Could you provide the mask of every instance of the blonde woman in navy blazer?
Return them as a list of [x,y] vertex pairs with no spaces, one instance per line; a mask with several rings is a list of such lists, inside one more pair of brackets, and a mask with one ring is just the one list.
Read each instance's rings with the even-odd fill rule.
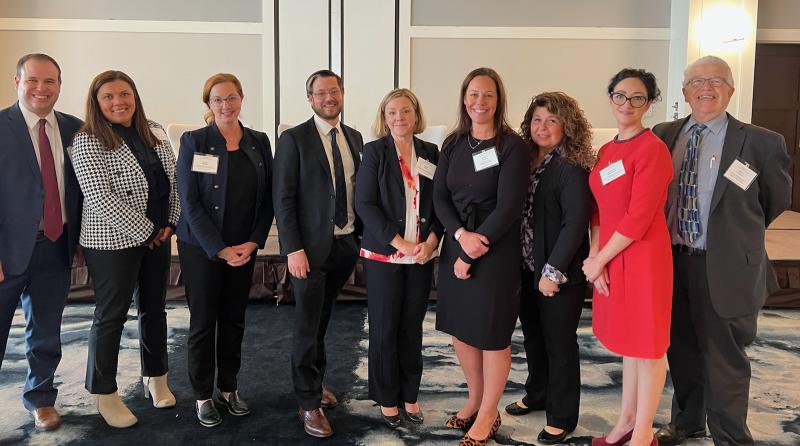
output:
[[91,83],[87,100],[85,124],[74,137],[70,152],[77,179],[84,196],[80,238],[95,295],[96,307],[88,342],[89,346],[85,388],[95,396],[99,413],[111,427],[124,428],[136,424],[137,419],[121,400],[117,392],[116,377],[121,336],[133,296],[138,311],[140,355],[145,397],[152,395],[155,408],[175,407],[176,401],[167,384],[167,329],[165,301],[170,259],[170,239],[179,216],[174,154],[162,126],[146,119],[138,92],[132,79],[123,72],[110,70],[97,75]]
[[[190,381],[196,397],[196,412],[200,424],[207,427],[218,426],[222,421],[215,402],[235,416],[249,415],[249,408],[238,392],[237,376],[241,365],[241,348],[245,325],[245,314],[254,268],[257,248],[264,247],[273,217],[271,194],[272,158],[270,143],[265,133],[246,128],[238,120],[244,95],[240,81],[233,74],[219,73],[207,79],[203,91],[203,101],[210,110],[207,116],[208,126],[182,135],[177,170],[180,200],[184,211],[177,227],[178,247],[190,313],[188,364]],[[205,168],[200,166],[202,160],[210,161]],[[215,374],[218,392],[214,395]]]
[[433,270],[432,258],[436,253],[443,229],[434,213],[432,195],[433,187],[432,178],[438,158],[437,146],[414,137],[425,128],[425,120],[417,97],[408,89],[394,89],[382,100],[374,125],[374,132],[381,138],[364,146],[362,161],[356,179],[355,208],[364,225],[364,230],[360,255],[364,260],[368,300],[369,338],[369,396],[379,404],[384,422],[392,429],[400,425],[400,407],[411,423],[423,423],[423,414],[417,400],[422,371],[422,322],[426,312]]

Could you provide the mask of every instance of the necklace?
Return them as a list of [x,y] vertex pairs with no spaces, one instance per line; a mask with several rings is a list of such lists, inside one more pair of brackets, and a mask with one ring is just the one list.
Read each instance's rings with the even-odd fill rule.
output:
[[[470,146],[471,150],[476,150],[485,140],[480,140],[476,138],[473,138],[468,132],[468,145]],[[472,140],[474,139],[475,143],[473,146]]]

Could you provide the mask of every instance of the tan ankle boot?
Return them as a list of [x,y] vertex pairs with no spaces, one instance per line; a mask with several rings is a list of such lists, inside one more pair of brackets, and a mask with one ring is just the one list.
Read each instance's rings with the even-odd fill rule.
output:
[[153,406],[157,408],[165,408],[174,407],[176,404],[176,400],[167,385],[167,374],[156,377],[143,377],[144,396],[149,399],[152,394]]
[[109,426],[119,428],[126,428],[135,425],[138,421],[131,411],[124,405],[117,392],[105,395],[100,394],[96,395],[96,406],[100,414]]

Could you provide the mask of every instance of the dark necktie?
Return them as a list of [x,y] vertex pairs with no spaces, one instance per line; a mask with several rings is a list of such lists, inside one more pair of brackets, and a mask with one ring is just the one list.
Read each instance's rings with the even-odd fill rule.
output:
[[702,133],[707,127],[702,124],[694,124],[691,129],[686,152],[681,165],[678,194],[678,232],[687,244],[693,244],[700,234],[700,219],[698,205],[697,179],[699,148]]
[[347,206],[347,195],[345,181],[344,169],[342,156],[337,141],[337,130],[335,127],[331,129],[330,133],[334,171],[335,199],[335,211],[334,222],[338,228],[343,229],[347,223],[348,219]]
[[61,235],[63,231],[63,225],[61,203],[57,179],[56,175],[55,164],[50,141],[46,133],[46,119],[40,119],[38,133],[38,144],[40,155],[40,166],[44,191],[44,207],[43,211],[44,225],[44,234],[50,241],[56,241]]

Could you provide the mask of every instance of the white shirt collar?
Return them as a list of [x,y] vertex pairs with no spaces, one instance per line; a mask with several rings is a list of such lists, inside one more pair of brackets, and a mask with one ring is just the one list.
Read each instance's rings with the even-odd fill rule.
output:
[[[312,117],[314,118],[315,124],[318,130],[321,134],[326,136],[330,134],[331,129],[335,127],[320,117],[316,114]],[[342,134],[341,123],[337,122],[336,127],[339,134]]]
[[[38,130],[37,126],[41,118],[37,115],[29,110],[19,101],[19,107],[23,116],[25,121],[28,128],[34,130]],[[44,118],[51,127],[52,128],[56,128],[56,119],[55,115],[54,110],[51,110],[48,115]]]

